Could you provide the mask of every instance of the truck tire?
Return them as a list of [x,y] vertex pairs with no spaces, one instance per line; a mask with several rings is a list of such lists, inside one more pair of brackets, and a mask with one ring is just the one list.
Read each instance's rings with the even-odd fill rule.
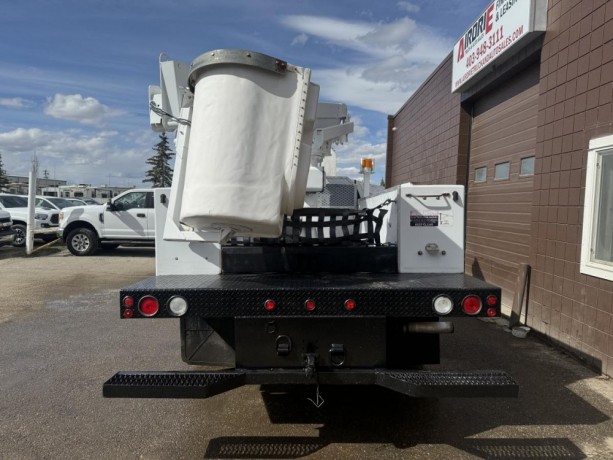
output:
[[96,233],[88,228],[81,227],[75,229],[70,232],[66,241],[67,247],[71,253],[77,256],[85,256],[92,255],[98,248],[98,237]]
[[27,231],[27,227],[22,224],[15,224],[11,227],[14,233],[13,241],[12,245],[15,247],[24,247],[26,243]]

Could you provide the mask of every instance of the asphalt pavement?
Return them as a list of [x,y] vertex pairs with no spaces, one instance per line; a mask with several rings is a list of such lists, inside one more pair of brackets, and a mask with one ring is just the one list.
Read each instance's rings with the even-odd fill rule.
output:
[[552,459],[613,458],[613,384],[568,355],[533,336],[519,340],[496,323],[469,319],[456,322],[456,332],[442,338],[442,367],[448,369],[502,369],[511,373],[521,386],[518,399],[413,399],[376,387],[321,387],[324,405],[318,409],[307,400],[315,395],[314,387],[268,387],[248,386],[204,400],[103,399],[101,384],[118,370],[188,370],[181,360],[178,320],[120,320],[118,312],[118,289],[155,273],[152,248],[124,248],[101,252],[93,257],[74,257],[61,247],[41,251],[39,256],[25,258],[22,252],[3,246],[0,253],[0,459],[86,459],[311,458],[322,459],[380,459],[439,458]]

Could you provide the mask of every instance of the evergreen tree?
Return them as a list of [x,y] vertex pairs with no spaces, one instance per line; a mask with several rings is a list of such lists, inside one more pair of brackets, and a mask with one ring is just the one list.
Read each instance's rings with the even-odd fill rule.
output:
[[7,187],[9,183],[6,172],[3,168],[3,165],[2,156],[0,153],[0,191],[2,191]]
[[152,149],[157,153],[146,160],[147,164],[151,165],[151,169],[146,172],[146,178],[142,182],[151,182],[153,187],[167,187],[171,186],[173,170],[170,166],[169,162],[175,154],[171,149],[165,132],[159,135],[160,141]]
[[380,182],[380,186],[386,187],[384,186],[386,186],[385,182],[386,181],[382,178]]

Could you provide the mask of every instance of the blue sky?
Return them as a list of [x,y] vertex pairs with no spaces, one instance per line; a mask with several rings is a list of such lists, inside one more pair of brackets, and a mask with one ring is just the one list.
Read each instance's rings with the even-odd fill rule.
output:
[[335,1],[277,0],[30,0],[26,2],[3,2],[0,19],[0,153],[8,175],[27,175],[34,155],[38,158],[41,172],[47,169],[49,177],[93,185],[140,186],[158,135],[149,129],[147,85],[159,83],[158,57],[162,51],[174,59],[189,62],[206,51],[222,48],[247,49],[263,53],[312,69],[312,80],[321,86],[320,100],[346,102],[357,128],[348,143],[338,147],[338,174],[356,175],[360,156],[373,156],[376,160],[375,183],[384,175],[387,114],[394,114],[452,48],[454,42],[487,5],[488,0]]

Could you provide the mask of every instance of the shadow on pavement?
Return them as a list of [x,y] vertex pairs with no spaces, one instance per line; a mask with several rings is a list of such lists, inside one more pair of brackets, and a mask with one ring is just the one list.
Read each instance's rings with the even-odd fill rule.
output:
[[511,459],[582,459],[587,457],[569,438],[560,436],[560,431],[574,434],[572,425],[595,425],[608,421],[609,417],[595,406],[607,407],[608,401],[594,392],[587,401],[570,388],[576,382],[592,375],[569,357],[534,338],[516,339],[495,325],[474,321],[460,323],[457,333],[443,339],[443,369],[499,368],[510,372],[520,384],[520,396],[516,399],[484,398],[414,399],[377,387],[321,387],[321,394],[326,403],[318,409],[305,399],[315,397],[315,386],[287,387],[266,386],[260,389],[270,419],[273,424],[321,424],[318,437],[265,436],[221,437],[210,440],[204,458],[298,458],[307,456],[333,444],[390,444],[399,450],[421,445],[432,446],[432,458],[440,458],[435,451],[437,445],[446,445],[480,458]]
[[0,260],[5,259],[13,258],[36,257],[40,256],[57,254],[66,250],[65,246],[62,244],[56,244],[45,248],[41,248],[45,243],[35,242],[34,247],[35,252],[29,256],[27,256],[25,247],[15,247],[11,245],[7,245],[0,247]]
[[122,246],[112,249],[108,249],[104,248],[100,249],[94,253],[95,256],[100,257],[155,257],[155,247],[144,246]]
[[[0,260],[12,258],[39,257],[44,256],[57,255],[69,257],[78,257],[71,254],[63,243],[56,243],[48,247],[40,248],[45,243],[40,243],[36,242],[34,248],[35,252],[27,257],[25,247],[14,247],[11,245],[7,245],[0,247]],[[151,258],[155,257],[155,247],[151,246],[122,246],[113,249],[105,248],[98,249],[92,256],[83,256],[84,261],[93,256],[106,258],[127,257],[134,257]]]

